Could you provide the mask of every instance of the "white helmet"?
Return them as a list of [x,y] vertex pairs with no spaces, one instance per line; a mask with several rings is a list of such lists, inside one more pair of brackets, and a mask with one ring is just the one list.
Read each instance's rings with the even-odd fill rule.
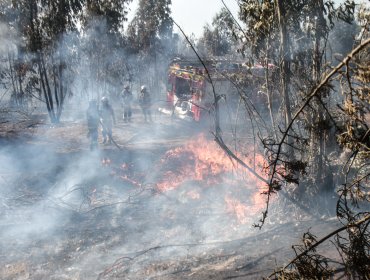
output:
[[101,102],[104,103],[108,103],[109,99],[108,101],[108,97],[104,96],[101,98]]
[[146,85],[142,85],[141,87],[141,91],[146,91],[147,89]]

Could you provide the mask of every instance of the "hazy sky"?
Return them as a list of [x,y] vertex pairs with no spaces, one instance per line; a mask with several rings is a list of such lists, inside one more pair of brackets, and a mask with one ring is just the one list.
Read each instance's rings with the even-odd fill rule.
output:
[[[172,15],[174,19],[181,27],[187,35],[191,35],[191,33],[194,33],[196,37],[200,37],[202,34],[204,25],[207,23],[211,23],[212,19],[215,15],[223,6],[222,0],[172,0]],[[237,19],[238,9],[237,0],[224,0],[225,3],[229,8]],[[133,0],[129,7],[132,10],[129,14],[129,20],[131,20],[136,10],[137,6],[139,0]],[[369,3],[368,0],[358,0],[357,2]],[[334,0],[335,3],[339,3],[345,0]],[[173,31],[177,32],[176,27]]]
[[[217,12],[219,12],[223,5],[221,0],[172,0],[172,16],[174,20],[178,23],[187,35],[191,35],[191,33],[194,33],[196,37],[200,37],[203,31],[203,27],[206,23],[210,24],[213,18]],[[238,8],[236,0],[224,0],[225,3],[233,13],[236,18],[237,16]],[[135,11],[137,6],[138,0],[134,0],[130,5],[131,11],[129,15],[129,19],[130,21]],[[176,28],[174,32],[177,32]]]

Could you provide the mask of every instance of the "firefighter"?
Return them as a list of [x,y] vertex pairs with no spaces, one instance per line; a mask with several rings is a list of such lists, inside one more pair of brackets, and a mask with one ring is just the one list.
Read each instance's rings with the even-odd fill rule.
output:
[[124,88],[124,90],[121,97],[122,98],[123,112],[123,118],[124,122],[131,122],[131,118],[132,114],[131,104],[133,97],[132,93],[128,84]]
[[102,126],[103,144],[107,143],[110,144],[112,143],[112,131],[113,123],[115,126],[116,122],[115,115],[112,107],[109,103],[109,102],[108,98],[104,96],[101,100],[100,117],[101,124]]
[[141,89],[138,101],[141,108],[144,116],[145,122],[149,121],[152,122],[151,111],[151,98],[146,86],[142,84]]
[[89,106],[86,113],[87,119],[88,135],[87,135],[90,140],[90,150],[92,150],[97,149],[98,145],[98,135],[99,117],[99,113],[96,100],[92,100],[89,102]]

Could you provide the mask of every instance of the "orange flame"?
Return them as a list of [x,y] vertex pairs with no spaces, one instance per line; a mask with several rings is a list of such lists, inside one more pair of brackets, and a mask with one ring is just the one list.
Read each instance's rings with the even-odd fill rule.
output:
[[[265,188],[264,184],[247,170],[241,167],[230,159],[222,149],[218,146],[216,142],[208,140],[202,133],[197,137],[192,139],[183,146],[168,151],[160,161],[162,172],[160,172],[162,176],[156,185],[158,191],[163,192],[173,190],[188,181],[194,181],[201,182],[201,185],[208,187],[212,185],[217,185],[221,181],[226,182],[224,175],[231,174],[237,175],[238,180],[232,179],[228,179],[228,185],[242,187],[247,183],[254,188],[249,188],[248,194],[243,202],[228,195],[224,198],[225,204],[225,211],[230,214],[235,215],[237,220],[241,224],[246,224],[248,216],[257,214],[265,205],[265,200],[264,196],[260,194]],[[237,155],[251,167],[255,167],[256,172],[263,170],[266,163],[262,155],[255,153],[253,157],[243,156]],[[201,194],[193,190],[186,193],[189,198],[196,199],[200,199]],[[263,176],[262,171],[258,174]]]
[[[201,181],[209,185],[214,184],[219,182],[222,175],[233,172],[241,172],[241,170],[225,153],[214,141],[207,140],[203,133],[196,138],[191,140],[183,146],[168,151],[161,160],[164,170],[162,180],[159,181],[156,186],[159,191],[168,191],[174,189],[187,181]],[[256,165],[258,169],[262,170],[264,163],[263,157],[257,154],[255,158],[257,163]],[[253,179],[259,187],[262,183],[256,179]],[[245,174],[249,179],[254,176],[249,173]],[[249,163],[253,161],[245,157],[246,162]]]

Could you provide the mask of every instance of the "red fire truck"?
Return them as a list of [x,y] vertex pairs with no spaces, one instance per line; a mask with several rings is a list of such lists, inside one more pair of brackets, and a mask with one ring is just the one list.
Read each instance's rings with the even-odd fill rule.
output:
[[[174,59],[169,66],[168,74],[167,97],[167,108],[159,108],[163,113],[172,114],[183,119],[201,121],[202,112],[212,106],[213,101],[213,94],[209,79],[202,62],[183,59]],[[232,79],[236,75],[244,75],[251,74],[255,78],[263,79],[264,75],[264,67],[261,65],[256,65],[252,67],[248,67],[242,63],[218,60],[218,61],[213,60],[211,61],[203,61],[211,77],[216,93],[221,94],[227,93],[228,100],[238,99],[238,91],[233,84]],[[268,68],[273,68],[273,64],[269,64]],[[256,91],[255,96],[255,100],[258,95]],[[266,101],[257,101],[261,103]]]

